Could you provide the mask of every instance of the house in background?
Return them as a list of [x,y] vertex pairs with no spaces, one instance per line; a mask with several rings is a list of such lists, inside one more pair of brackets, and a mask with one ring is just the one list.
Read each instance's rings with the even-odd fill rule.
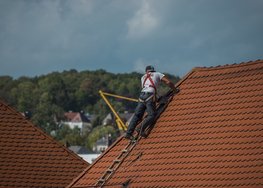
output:
[[[127,111],[123,112],[125,113],[120,113],[118,114],[124,123],[124,124],[128,126],[129,122],[130,122],[132,117],[134,113],[130,113]],[[115,118],[113,114],[112,113],[108,113],[106,117],[103,119],[102,124],[105,125],[114,125],[115,123]]]
[[0,102],[0,149],[1,147],[0,156],[0,187],[51,187],[65,187],[85,169],[89,166],[89,164],[67,148],[60,144],[51,137],[46,134],[40,129],[34,125],[25,117],[23,115],[1,101]]
[[76,127],[80,129],[81,133],[88,132],[90,132],[92,128],[92,125],[90,119],[82,112],[67,112],[64,114],[65,118],[64,120],[59,123],[66,125],[67,125],[72,129],[74,129]]
[[103,153],[112,143],[112,139],[111,134],[107,134],[109,135],[104,136],[98,140],[96,142],[94,146],[93,147],[93,152],[98,153]]
[[96,152],[98,153],[88,150],[86,147],[82,146],[69,146],[68,149],[69,149],[75,153],[84,160],[86,161],[90,164],[92,164],[97,158],[98,157],[100,156],[101,152]]
[[180,88],[180,92],[170,98],[170,102],[166,108],[161,114],[147,138],[141,138],[135,142],[130,142],[122,136],[108,148],[92,166],[88,168],[71,183],[68,187],[76,188],[81,187],[173,187],[181,188],[200,187],[263,187],[263,106],[263,60],[253,62],[205,68],[195,68],[176,85]]

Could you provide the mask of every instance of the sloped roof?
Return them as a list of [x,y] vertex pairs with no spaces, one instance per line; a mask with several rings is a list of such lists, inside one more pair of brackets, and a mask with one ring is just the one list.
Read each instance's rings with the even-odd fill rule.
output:
[[[140,140],[117,170],[105,183],[104,187],[121,187],[125,183],[130,187],[175,187],[179,188],[202,187],[263,187],[263,89],[263,61],[259,61],[224,66],[205,68],[195,68],[178,83],[181,90],[171,101],[156,123],[148,138]],[[95,162],[73,181],[70,187],[93,187],[129,142],[123,138],[120,138]]]
[[22,115],[1,101],[0,102],[0,177],[0,187],[65,187],[85,169],[90,165],[65,147],[61,145],[43,132],[29,121],[25,119]]

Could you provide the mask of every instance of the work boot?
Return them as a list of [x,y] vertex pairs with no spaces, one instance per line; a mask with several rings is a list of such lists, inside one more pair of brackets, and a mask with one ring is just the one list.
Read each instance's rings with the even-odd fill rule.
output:
[[124,137],[126,139],[132,140],[133,138],[134,137],[130,134],[126,133]]
[[143,130],[140,135],[141,137],[146,138],[147,136],[147,135]]

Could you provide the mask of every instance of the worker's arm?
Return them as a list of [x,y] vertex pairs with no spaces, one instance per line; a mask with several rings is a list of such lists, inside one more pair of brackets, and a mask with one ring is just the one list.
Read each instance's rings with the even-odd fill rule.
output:
[[174,91],[177,91],[177,89],[173,83],[165,76],[160,80],[163,82],[168,86]]

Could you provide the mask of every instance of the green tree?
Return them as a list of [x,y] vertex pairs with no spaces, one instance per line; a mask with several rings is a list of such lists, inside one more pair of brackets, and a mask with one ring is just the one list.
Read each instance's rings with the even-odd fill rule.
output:
[[84,142],[85,137],[81,136],[80,129],[76,127],[74,129],[70,129],[67,125],[62,125],[60,129],[58,130],[57,130],[55,138],[58,140],[62,143],[66,145],[75,145],[84,146],[85,143]]
[[35,85],[30,81],[24,81],[26,82],[21,82],[17,87],[12,89],[11,94],[17,98],[17,109],[22,112],[27,111],[25,110],[33,111],[38,101],[38,93],[37,93]]
[[40,91],[44,93],[45,92],[47,92],[49,96],[49,102],[51,102],[51,103],[59,106],[65,109],[68,109],[68,100],[69,100],[67,92],[66,87],[63,80],[61,78],[59,74],[60,73],[53,73],[48,76],[47,76],[42,79],[40,79],[38,83]]
[[0,76],[0,99],[1,97],[3,101],[4,100],[10,104],[16,106],[16,101],[17,101],[15,97],[14,97],[10,94],[12,89],[16,87],[17,83],[17,81],[13,80],[13,78],[9,76]]

